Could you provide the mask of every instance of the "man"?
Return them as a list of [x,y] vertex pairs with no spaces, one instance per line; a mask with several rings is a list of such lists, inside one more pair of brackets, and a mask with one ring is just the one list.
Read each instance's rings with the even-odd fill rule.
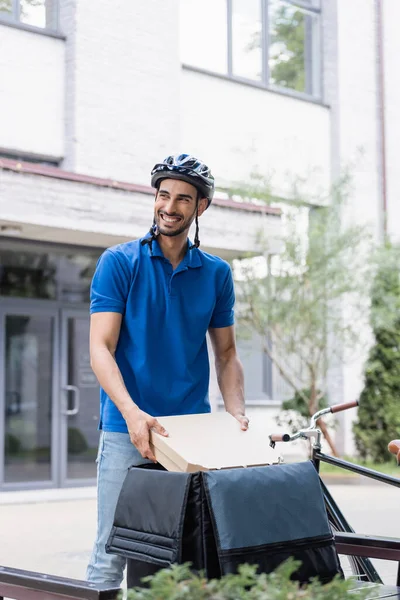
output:
[[[149,444],[149,430],[153,429],[164,436],[169,435],[157,420],[157,416],[203,413],[211,411],[208,397],[209,369],[206,335],[208,330],[213,345],[218,381],[227,411],[238,420],[242,429],[247,430],[248,420],[245,415],[242,367],[236,353],[233,310],[234,300],[233,281],[229,265],[221,259],[200,251],[198,219],[211,204],[214,191],[214,178],[206,165],[192,156],[183,154],[169,157],[152,170],[152,187],[156,188],[154,221],[149,233],[142,239],[116,246],[105,251],[99,260],[92,283],[90,347],[92,368],[101,386],[100,437],[98,456],[98,532],[87,574],[88,580],[118,586],[122,580],[125,561],[122,557],[106,554],[105,547],[113,522],[116,504],[128,467],[155,460]],[[188,231],[194,220],[196,225],[194,245],[188,239]]]

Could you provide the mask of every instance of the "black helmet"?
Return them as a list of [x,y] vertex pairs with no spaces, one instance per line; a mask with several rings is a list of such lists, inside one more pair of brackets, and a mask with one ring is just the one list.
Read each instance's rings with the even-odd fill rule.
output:
[[170,155],[161,163],[155,165],[151,173],[151,187],[158,188],[161,179],[174,178],[187,182],[196,187],[201,194],[208,199],[208,207],[212,200],[214,192],[214,178],[209,168],[200,160],[189,154]]

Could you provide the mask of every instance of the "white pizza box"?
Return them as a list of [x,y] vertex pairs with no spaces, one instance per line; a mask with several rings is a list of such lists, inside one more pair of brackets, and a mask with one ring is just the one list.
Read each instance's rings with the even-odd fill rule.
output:
[[156,418],[170,434],[167,438],[151,430],[150,445],[158,462],[169,471],[188,472],[277,464],[281,461],[277,450],[270,447],[268,433],[262,419],[251,421],[248,431],[242,431],[239,422],[227,412],[214,412],[214,413],[161,417]]

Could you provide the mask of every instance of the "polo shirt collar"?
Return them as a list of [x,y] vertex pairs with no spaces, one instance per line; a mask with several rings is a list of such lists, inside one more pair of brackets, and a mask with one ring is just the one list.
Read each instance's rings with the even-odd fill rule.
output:
[[164,256],[160,247],[156,239],[154,239],[151,244],[151,245],[148,246],[151,258],[157,257],[164,258]]
[[192,243],[189,239],[188,242],[188,249],[186,254],[185,259],[187,258],[188,263],[187,263],[189,268],[198,268],[202,266],[201,254],[199,249],[198,248],[194,248],[190,251],[189,248],[192,244]]
[[[188,237],[187,244],[187,248],[186,253],[180,266],[183,268],[198,268],[202,266],[202,262],[200,252],[198,248],[189,249],[192,244],[191,240]],[[164,256],[160,246],[157,241],[157,239],[153,240],[153,241],[151,246],[148,246],[151,258],[159,257],[160,258],[164,258]]]

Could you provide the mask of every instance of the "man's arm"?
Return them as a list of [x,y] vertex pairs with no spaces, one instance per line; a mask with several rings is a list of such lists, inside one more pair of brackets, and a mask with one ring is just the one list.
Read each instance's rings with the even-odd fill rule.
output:
[[226,411],[233,415],[240,423],[243,430],[248,428],[248,419],[245,415],[244,388],[244,378],[242,365],[237,355],[235,338],[234,325],[228,327],[214,328],[210,328],[209,332],[215,357],[215,363],[218,382],[224,401]]
[[115,359],[115,353],[119,337],[122,318],[121,313],[111,312],[98,312],[91,315],[90,336],[90,348],[91,366],[101,386],[120,411],[126,421],[131,441],[137,448],[143,457],[156,461],[149,444],[149,431],[153,428],[162,435],[168,435],[165,429],[159,424],[157,420],[138,408],[130,396],[126,387],[121,373]]

